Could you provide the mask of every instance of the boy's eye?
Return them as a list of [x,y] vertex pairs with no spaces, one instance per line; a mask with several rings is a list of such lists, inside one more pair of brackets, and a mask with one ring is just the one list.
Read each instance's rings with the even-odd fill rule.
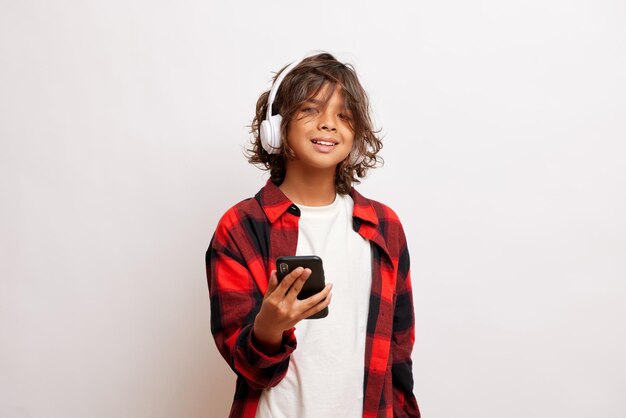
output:
[[342,119],[347,120],[351,120],[351,116],[347,114],[343,113],[340,113],[339,116]]
[[308,113],[314,112],[316,109],[312,107],[305,107],[301,109],[301,112]]

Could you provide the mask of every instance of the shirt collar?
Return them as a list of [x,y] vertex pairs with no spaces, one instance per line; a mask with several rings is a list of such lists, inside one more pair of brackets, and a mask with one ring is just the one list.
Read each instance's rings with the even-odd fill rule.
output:
[[270,223],[274,223],[279,218],[288,210],[291,208],[293,210],[292,206],[295,206],[284,194],[279,188],[268,179],[265,186],[254,196],[265,213]]
[[[273,183],[268,179],[265,185],[256,195],[255,198],[258,202],[266,215],[271,224],[273,223],[287,211],[299,215],[299,210],[287,196]],[[353,217],[373,224],[378,225],[378,218],[370,200],[364,197],[352,187],[350,194],[354,202]]]
[[369,222],[377,226],[379,222],[378,217],[374,208],[372,205],[371,201],[363,196],[352,187],[350,194],[354,202],[353,217]]

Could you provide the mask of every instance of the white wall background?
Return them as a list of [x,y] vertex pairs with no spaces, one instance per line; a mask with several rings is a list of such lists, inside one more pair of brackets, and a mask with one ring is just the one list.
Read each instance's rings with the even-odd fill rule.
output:
[[242,153],[257,96],[268,87],[272,71],[312,50],[325,49],[354,64],[371,96],[377,123],[384,129],[386,166],[373,173],[359,190],[392,206],[404,221],[412,254],[417,338],[414,354],[415,392],[425,418],[626,417],[626,220],[626,24],[626,3],[619,0],[559,0],[396,2],[266,2],[84,1],[0,0],[0,417],[117,418],[224,417],[230,405],[235,379],[215,349],[209,330],[209,305],[202,258],[219,216],[231,205],[255,192],[265,181],[262,173],[246,163]]

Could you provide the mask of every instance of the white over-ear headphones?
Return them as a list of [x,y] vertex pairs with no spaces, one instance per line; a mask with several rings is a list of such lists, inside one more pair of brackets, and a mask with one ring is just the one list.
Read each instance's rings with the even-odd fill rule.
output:
[[263,148],[270,154],[275,154],[280,152],[281,140],[281,128],[282,118],[281,114],[271,115],[274,100],[278,90],[282,82],[286,75],[302,61],[302,59],[300,59],[291,64],[283,70],[273,84],[268,97],[267,110],[266,119],[262,121],[260,128],[260,138]]
[[[260,128],[260,140],[263,148],[270,154],[279,154],[282,141],[281,129],[282,117],[280,114],[272,115],[272,108],[275,97],[280,86],[286,75],[305,59],[306,57],[294,62],[283,70],[273,84],[269,93],[267,106],[266,119],[262,121]],[[349,156],[349,163],[352,165],[359,165],[366,157],[353,148]]]
[[356,148],[353,148],[349,155],[349,160],[348,160],[350,165],[357,165],[364,161],[365,159],[365,155],[361,154]]

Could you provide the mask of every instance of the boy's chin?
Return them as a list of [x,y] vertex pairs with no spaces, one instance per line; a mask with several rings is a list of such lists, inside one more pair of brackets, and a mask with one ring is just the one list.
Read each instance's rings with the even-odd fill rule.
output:
[[335,170],[336,168],[343,160],[338,160],[338,162],[336,158],[333,159],[326,158],[322,159],[301,159],[293,162],[293,166],[298,166],[301,168],[311,170],[324,170],[322,171],[331,170]]

